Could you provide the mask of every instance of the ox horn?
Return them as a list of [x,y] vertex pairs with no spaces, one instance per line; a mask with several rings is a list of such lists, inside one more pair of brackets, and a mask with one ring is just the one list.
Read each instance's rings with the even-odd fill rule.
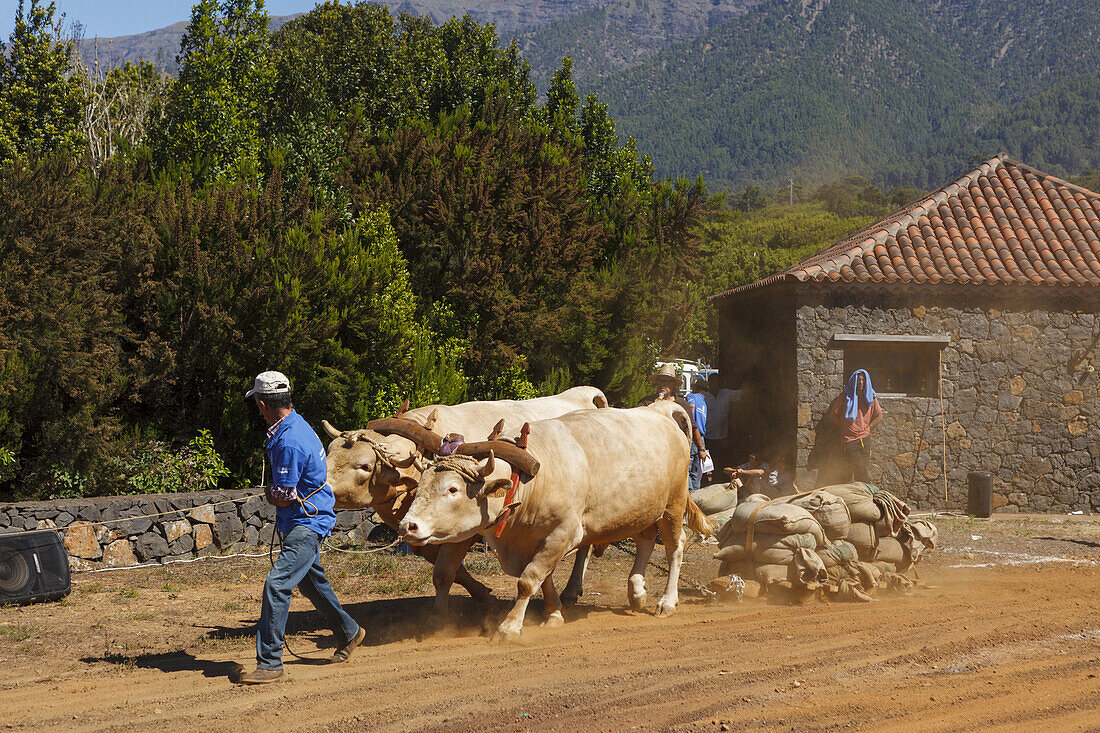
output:
[[424,427],[428,429],[428,430],[432,430],[438,418],[438,409],[433,409],[424,422]]
[[479,466],[478,473],[483,479],[488,477],[494,471],[495,465],[495,459],[493,451],[490,449],[488,456],[483,464]]
[[402,403],[398,409],[396,415],[393,417],[400,417],[409,410],[410,404],[409,400],[405,399]]
[[333,426],[326,420],[322,420],[322,425],[326,433],[332,438],[336,438],[341,436],[342,432],[338,430]]

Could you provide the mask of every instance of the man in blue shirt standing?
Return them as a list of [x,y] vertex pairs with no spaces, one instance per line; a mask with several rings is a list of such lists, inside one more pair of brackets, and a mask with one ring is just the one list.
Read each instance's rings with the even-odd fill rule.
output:
[[328,485],[325,449],[316,433],[293,408],[289,380],[279,371],[266,371],[257,376],[245,398],[252,398],[269,426],[265,451],[272,470],[272,485],[266,488],[267,500],[276,506],[276,527],[282,537],[281,551],[266,579],[257,636],[257,669],[241,676],[240,683],[251,684],[273,682],[285,676],[281,659],[292,590],[297,586],[321,613],[341,642],[332,661],[344,663],[364,638],[366,633],[342,608],[326,578],[319,556],[321,541],[331,533],[336,521],[333,490]]
[[686,401],[693,407],[693,420],[700,434],[700,438],[698,447],[693,441],[691,448],[689,475],[690,486],[689,491],[693,492],[700,489],[703,470],[702,466],[708,455],[705,445],[707,418],[707,408],[705,397],[707,386],[706,378],[700,375],[693,377],[692,386],[692,392],[685,397]]

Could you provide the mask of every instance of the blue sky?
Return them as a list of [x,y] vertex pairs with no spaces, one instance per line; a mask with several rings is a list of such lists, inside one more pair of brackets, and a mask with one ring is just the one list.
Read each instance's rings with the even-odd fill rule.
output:
[[[84,27],[84,37],[111,37],[134,34],[159,28],[189,19],[194,0],[55,0],[58,10],[66,14],[66,24],[78,20]],[[315,0],[266,0],[266,10],[271,15],[282,15],[311,10],[316,5]],[[0,0],[0,34],[5,44],[13,29],[18,0]],[[25,0],[28,7],[31,0]]]

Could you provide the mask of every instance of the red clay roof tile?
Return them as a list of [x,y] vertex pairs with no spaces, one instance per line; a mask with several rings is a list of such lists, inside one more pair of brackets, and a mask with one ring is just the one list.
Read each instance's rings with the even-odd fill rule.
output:
[[786,270],[759,281],[718,294],[715,298],[750,290],[781,281],[820,281],[875,284],[911,282],[1042,285],[1056,287],[1100,287],[1100,195],[999,155],[919,201],[826,248]]

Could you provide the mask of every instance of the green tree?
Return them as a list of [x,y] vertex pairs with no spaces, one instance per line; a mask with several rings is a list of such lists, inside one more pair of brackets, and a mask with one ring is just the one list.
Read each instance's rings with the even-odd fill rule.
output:
[[154,125],[150,139],[160,166],[179,165],[190,169],[197,181],[224,176],[231,178],[253,175],[259,170],[262,152],[261,122],[270,104],[273,76],[268,50],[268,19],[262,0],[201,0],[193,7],[191,20],[183,37],[178,62],[180,74],[168,91],[164,118]]
[[562,59],[562,66],[554,75],[547,91],[544,112],[546,122],[557,138],[573,145],[583,144],[577,138],[579,132],[578,109],[580,101],[573,78],[573,60],[567,56]]
[[459,336],[466,342],[466,372],[476,376],[475,396],[520,396],[501,385],[514,384],[522,392],[522,381],[510,377],[517,367],[538,385],[556,368],[578,375],[592,373],[594,366],[577,338],[588,318],[584,315],[587,280],[604,232],[592,218],[583,197],[583,171],[578,162],[552,153],[548,135],[531,131],[523,118],[518,119],[507,100],[486,102],[476,118],[462,108],[435,127],[422,123],[400,128],[376,146],[356,137],[349,146],[349,168],[342,180],[357,208],[381,204],[388,208],[420,296],[424,303],[442,302],[452,309]]
[[464,106],[477,114],[487,98],[502,99],[523,112],[534,104],[536,93],[515,44],[501,50],[491,26],[482,26],[468,17],[454,18],[436,27],[430,18],[401,15],[395,19],[384,4],[360,2],[350,5],[327,2],[281,28],[272,38],[276,74],[275,91],[265,133],[285,165],[287,183],[294,187],[303,176],[333,199],[339,196],[333,184],[349,129],[371,141],[412,120],[431,122]]
[[[248,467],[258,468],[259,445],[253,436],[257,417],[240,396],[255,372],[274,367],[286,372],[295,385],[295,403],[317,424],[322,417],[341,425],[359,425],[394,408],[410,393],[415,378],[414,349],[419,347],[436,366],[448,364],[442,342],[419,323],[408,271],[385,211],[365,209],[349,224],[341,227],[332,208],[313,209],[309,190],[303,186],[286,202],[277,169],[260,190],[241,182],[192,191],[185,180],[161,194],[154,216],[161,240],[155,267],[156,328],[170,356],[161,379],[168,385],[154,408],[169,421],[160,428],[167,435],[209,427],[234,474],[253,476]],[[418,387],[425,393],[453,391],[461,376],[447,372],[446,384],[432,384],[430,364]]]
[[129,340],[124,318],[118,271],[125,263],[131,222],[115,194],[118,187],[106,180],[91,188],[81,182],[79,169],[70,156],[59,155],[41,161],[33,159],[0,166],[0,447],[10,452],[18,462],[20,479],[25,485],[48,492],[57,470],[70,474],[90,474],[121,426],[117,405],[126,391],[126,351]]
[[81,125],[84,101],[81,80],[70,64],[73,41],[62,39],[64,14],[57,15],[54,1],[44,5],[40,0],[32,0],[25,13],[23,0],[19,1],[14,27],[7,49],[0,42],[0,163],[31,154],[46,154],[56,151],[75,153],[82,144]]

